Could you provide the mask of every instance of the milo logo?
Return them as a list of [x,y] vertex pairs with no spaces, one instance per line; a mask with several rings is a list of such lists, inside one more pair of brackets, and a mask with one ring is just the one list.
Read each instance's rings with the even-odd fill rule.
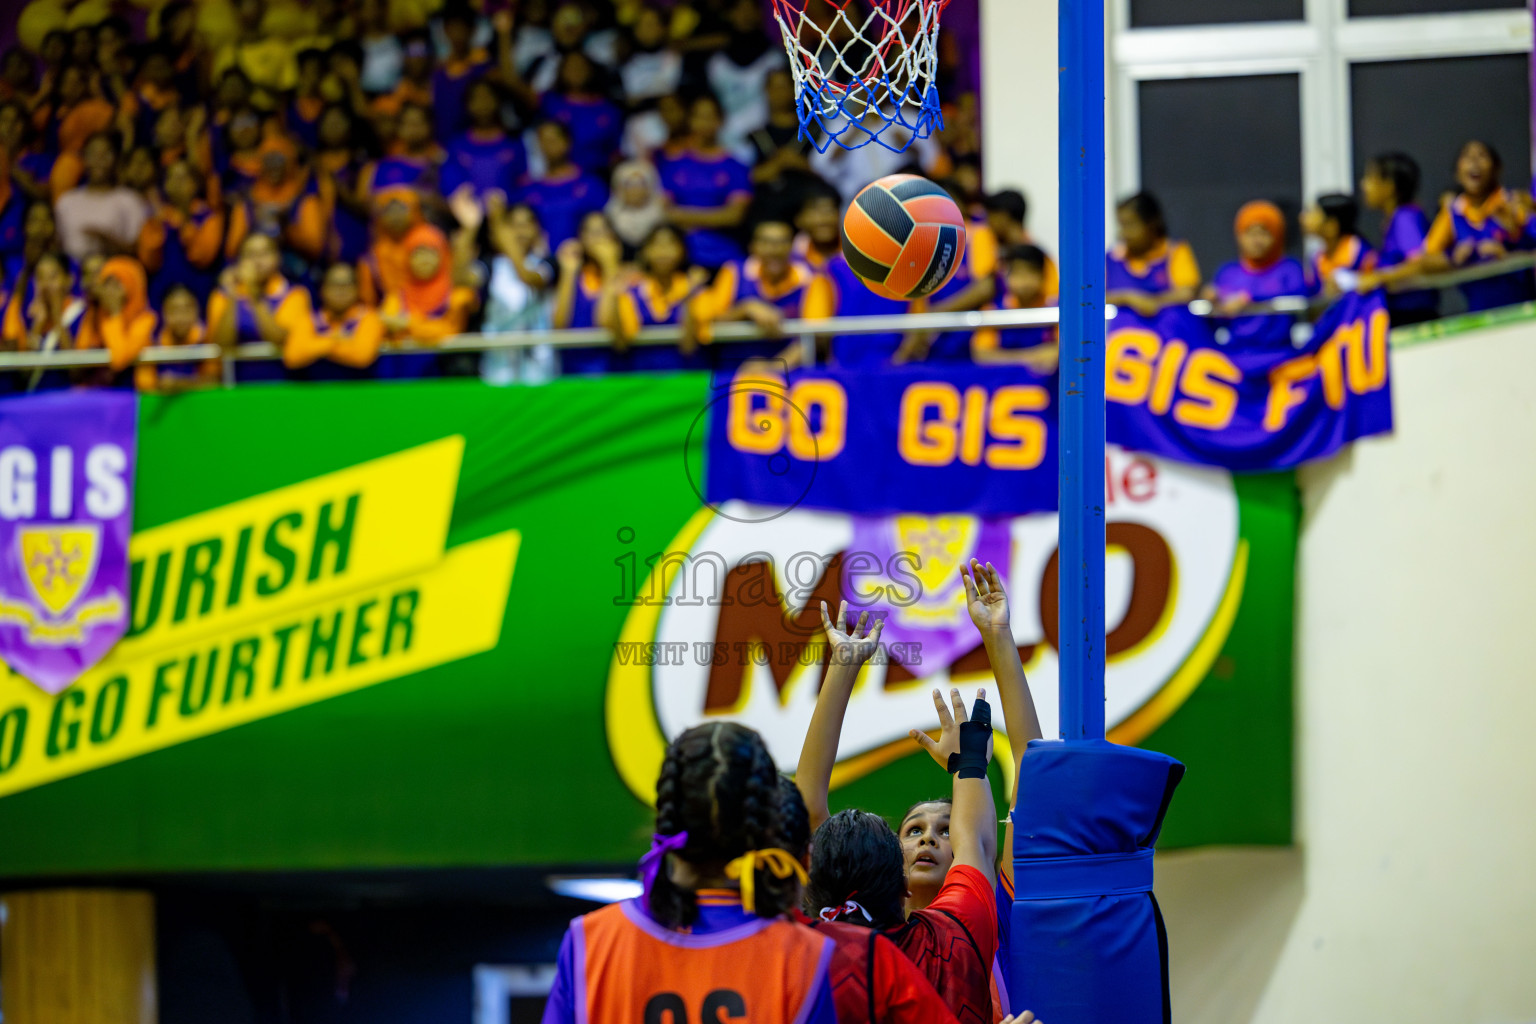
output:
[[[741,503],[726,503],[719,515],[703,509],[658,558],[647,580],[635,579],[632,606],[611,666],[607,698],[608,740],[621,774],[635,794],[650,799],[667,738],[715,717],[738,720],[763,733],[778,764],[795,764],[814,707],[825,660],[819,603],[885,615],[888,657],[868,665],[850,701],[834,781],[842,784],[916,750],[907,738],[908,729],[932,727],[931,688],[985,683],[991,671],[965,606],[958,569],[974,556],[994,563],[1006,578],[1013,628],[1046,736],[1057,734],[1057,522],[1054,513],[987,521],[964,515],[866,517],[793,509],[771,520]],[[1111,449],[1106,460],[1107,537],[1106,592],[1106,719],[1113,740],[1135,743],[1167,719],[1211,668],[1235,617],[1246,573],[1247,551],[1238,534],[1238,504],[1230,474]]]

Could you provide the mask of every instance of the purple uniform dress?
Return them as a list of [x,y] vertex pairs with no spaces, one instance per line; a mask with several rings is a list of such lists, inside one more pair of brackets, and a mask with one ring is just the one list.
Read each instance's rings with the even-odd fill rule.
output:
[[[911,304],[905,301],[888,299],[874,293],[849,267],[843,255],[839,253],[831,259],[823,272],[833,288],[833,307],[837,317],[850,316],[898,315],[908,313]],[[833,336],[831,343],[831,361],[839,367],[865,369],[886,366],[901,344],[903,336],[901,332]]]
[[[574,286],[569,329],[595,328],[598,304],[601,294],[601,280],[593,270],[583,267]],[[560,348],[562,373],[567,375],[578,374],[594,375],[610,372],[613,368],[613,350],[608,346]]]
[[[1228,262],[1217,271],[1212,282],[1218,301],[1245,293],[1255,302],[1290,296],[1305,297],[1311,293],[1303,266],[1292,257],[1283,257],[1267,267],[1256,269],[1240,261]],[[1257,349],[1290,347],[1294,315],[1287,312],[1261,315],[1239,316],[1219,321],[1229,332],[1229,345],[1235,348]]]
[[449,144],[441,176],[443,195],[450,195],[466,184],[471,186],[478,197],[494,189],[510,195],[527,173],[526,152],[521,141],[498,129],[482,135],[472,129]]
[[[559,949],[556,974],[540,1024],[587,1024],[586,992],[577,989],[578,933],[574,927],[567,931]],[[700,901],[698,916],[687,934],[696,937],[722,933],[752,925],[762,921],[739,905],[718,905]],[[838,1024],[829,978],[824,971],[817,979],[812,995],[796,1024]],[[629,901],[633,912],[652,920],[644,899]],[[672,1024],[683,1024],[680,1019]]]
[[516,198],[530,206],[537,214],[546,234],[552,252],[564,241],[577,236],[582,219],[589,213],[600,210],[606,205],[609,195],[607,187],[600,178],[573,167],[567,172],[537,180],[525,178]]
[[[1398,207],[1384,227],[1382,243],[1378,253],[1378,267],[1384,269],[1399,265],[1422,253],[1430,221],[1420,207],[1411,204]],[[1435,318],[1439,309],[1439,294],[1433,288],[1401,292],[1386,292],[1386,304],[1394,322],[1415,322]]]
[[431,191],[436,189],[439,178],[439,173],[436,162],[428,158],[399,155],[382,158],[375,163],[370,189],[376,192],[385,188],[400,187]]
[[[750,172],[746,165],[725,153],[705,157],[691,150],[665,164],[659,171],[662,187],[675,205],[683,207],[718,208],[739,197],[752,195]],[[744,252],[734,233],[718,229],[696,228],[687,232],[687,244],[693,262],[712,271],[733,260],[742,259]]]
[[[751,299],[767,303],[779,309],[785,319],[796,319],[802,317],[805,299],[815,273],[809,265],[799,260],[792,260],[787,280],[775,288],[765,285],[758,261],[753,257],[739,263],[731,263],[721,268],[720,275],[728,275],[725,282],[717,279],[714,287],[735,285],[724,299],[724,309]],[[783,338],[713,346],[716,369],[734,369],[747,359],[771,359],[785,348]]]
[[[680,325],[688,303],[695,293],[694,288],[680,289],[671,295],[663,295],[658,287],[647,277],[629,287],[619,300],[621,306],[628,305],[634,310],[639,328]],[[632,346],[625,351],[611,353],[611,366],[616,371],[672,371],[708,368],[708,355],[698,350],[686,356],[673,344]]]
[[[1491,216],[1475,219],[1468,215],[1468,203],[1465,195],[1458,195],[1448,207],[1454,239],[1447,248],[1448,257],[1463,242],[1497,241],[1509,252],[1536,247],[1532,222],[1527,222],[1519,234],[1511,232]],[[1459,285],[1469,311],[1474,312],[1530,301],[1536,294],[1530,269]],[[1489,261],[1486,257],[1474,254],[1468,265]]]
[[432,113],[436,138],[442,140],[455,138],[467,128],[466,100],[470,86],[490,69],[491,65],[484,59],[472,59],[464,61],[450,59],[435,70],[432,76]]
[[584,170],[596,174],[604,174],[611,164],[614,156],[619,151],[624,129],[623,112],[611,102],[600,97],[578,98],[550,92],[540,98],[539,114],[541,118],[556,121],[566,127],[571,137],[571,159]]

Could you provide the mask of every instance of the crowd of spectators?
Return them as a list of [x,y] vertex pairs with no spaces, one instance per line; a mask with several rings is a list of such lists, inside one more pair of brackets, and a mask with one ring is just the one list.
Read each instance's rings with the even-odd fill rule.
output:
[[[923,308],[939,310],[1041,306],[1055,302],[1056,267],[1027,234],[1025,198],[1018,191],[982,192],[977,96],[948,87],[958,58],[944,59],[945,129],[899,155],[879,145],[821,151],[800,137],[793,80],[760,0],[527,1],[513,9],[453,0],[433,11],[399,0],[171,0],[153,11],[36,0],[21,15],[22,45],[0,58],[0,350],[108,349],[112,363],[102,372],[16,376],[0,388],[88,382],[163,391],[216,384],[227,375],[220,359],[184,364],[137,361],[146,346],[267,342],[281,349],[282,364],[241,363],[241,377],[329,379],[476,372],[497,383],[575,373],[715,367],[762,355],[802,356],[782,343],[711,345],[713,323],[750,320],[772,336],[784,319],[909,311],[863,287],[839,253],[840,210],[862,186],[883,175],[906,170],[942,181],[973,221],[963,267]],[[1305,266],[1285,254],[1285,220],[1271,203],[1248,203],[1236,218],[1238,257],[1205,282],[1189,246],[1171,239],[1156,199],[1141,193],[1119,205],[1119,243],[1109,255],[1109,299],[1144,314],[1203,295],[1225,319],[1224,340],[1267,345],[1290,338],[1289,315],[1240,315],[1249,304],[1287,295],[1331,295],[1533,247],[1530,197],[1501,187],[1499,156],[1485,143],[1467,143],[1455,164],[1458,189],[1432,218],[1415,205],[1419,169],[1393,153],[1370,163],[1361,195],[1386,223],[1380,248],[1364,242],[1353,197],[1325,195],[1301,218],[1316,251]],[[851,336],[823,340],[817,356],[853,368],[924,359],[1055,365],[1051,328]],[[454,355],[418,351],[458,334],[575,327],[602,329],[606,344]],[[1473,309],[1525,300],[1533,293],[1528,270],[1466,286]],[[1394,292],[1394,321],[1436,316],[1436,293]],[[677,346],[632,346],[644,326],[681,326]]]

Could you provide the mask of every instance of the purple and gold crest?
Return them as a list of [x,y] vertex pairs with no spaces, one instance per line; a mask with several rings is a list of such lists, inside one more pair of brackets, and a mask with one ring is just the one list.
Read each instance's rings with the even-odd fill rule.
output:
[[131,494],[135,454],[137,398],[132,393],[73,391],[0,401],[0,658],[14,671],[50,693],[61,692],[106,655],[129,626],[128,550],[132,513]]

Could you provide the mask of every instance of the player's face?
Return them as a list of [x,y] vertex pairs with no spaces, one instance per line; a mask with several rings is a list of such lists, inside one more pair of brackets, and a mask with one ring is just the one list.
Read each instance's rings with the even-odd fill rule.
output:
[[241,253],[242,257],[252,268],[257,280],[265,282],[277,274],[280,268],[280,257],[276,244],[271,238],[261,235],[252,235],[245,244]]
[[1493,189],[1497,184],[1492,156],[1488,149],[1482,144],[1473,142],[1466,145],[1462,150],[1458,158],[1456,172],[1457,181],[1466,192],[1475,195],[1481,195]]
[[950,805],[936,802],[923,804],[914,808],[902,823],[899,836],[903,851],[906,874],[909,888],[923,884],[937,889],[953,863],[953,853],[950,840]]
[[514,238],[526,249],[530,249],[536,245],[542,232],[541,226],[537,218],[532,211],[525,207],[519,207],[510,212],[508,219],[508,226]]
[[706,99],[702,99],[695,102],[690,109],[688,122],[689,130],[697,141],[708,144],[715,142],[721,127],[721,116],[718,107],[712,102]]
[[1130,207],[1123,207],[1116,211],[1120,239],[1131,252],[1141,252],[1151,248],[1155,241],[1149,228],[1143,220]]
[[1243,257],[1251,262],[1260,262],[1269,256],[1275,244],[1274,236],[1267,227],[1259,224],[1250,224],[1238,237],[1238,246]]
[[347,264],[335,264],[328,270],[322,282],[321,295],[322,302],[326,311],[339,315],[344,314],[357,304],[359,295],[355,271]]
[[765,272],[775,278],[781,277],[788,270],[792,249],[793,236],[788,225],[773,223],[761,225],[754,234],[752,242],[752,253],[761,263]]
[[425,112],[419,108],[410,107],[401,112],[397,132],[397,137],[401,143],[412,147],[424,145],[432,140],[432,127]]
[[429,281],[438,274],[442,264],[441,254],[435,247],[429,246],[418,246],[409,253],[408,264],[411,274],[419,281]]
[[1007,276],[1007,286],[1011,294],[1017,299],[1026,304],[1038,301],[1043,290],[1043,275],[1035,266],[1021,260],[1016,260],[1009,265]]
[[647,268],[651,273],[659,276],[674,274],[683,267],[684,251],[678,238],[670,231],[657,232],[647,243],[641,255]]
[[34,271],[34,278],[36,290],[45,294],[54,295],[61,294],[67,286],[68,279],[64,268],[58,260],[49,258],[38,261]]
[[1373,167],[1368,167],[1360,182],[1361,193],[1366,206],[1375,209],[1382,209],[1395,198],[1395,190],[1391,181],[1377,173]]
[[163,306],[162,314],[165,325],[177,337],[185,337],[195,325],[198,317],[198,306],[194,296],[184,291],[177,291],[166,299]]
[[829,199],[820,199],[807,204],[800,214],[798,220],[798,227],[805,232],[817,246],[824,249],[837,244],[839,231],[838,218],[839,211],[837,203]]

